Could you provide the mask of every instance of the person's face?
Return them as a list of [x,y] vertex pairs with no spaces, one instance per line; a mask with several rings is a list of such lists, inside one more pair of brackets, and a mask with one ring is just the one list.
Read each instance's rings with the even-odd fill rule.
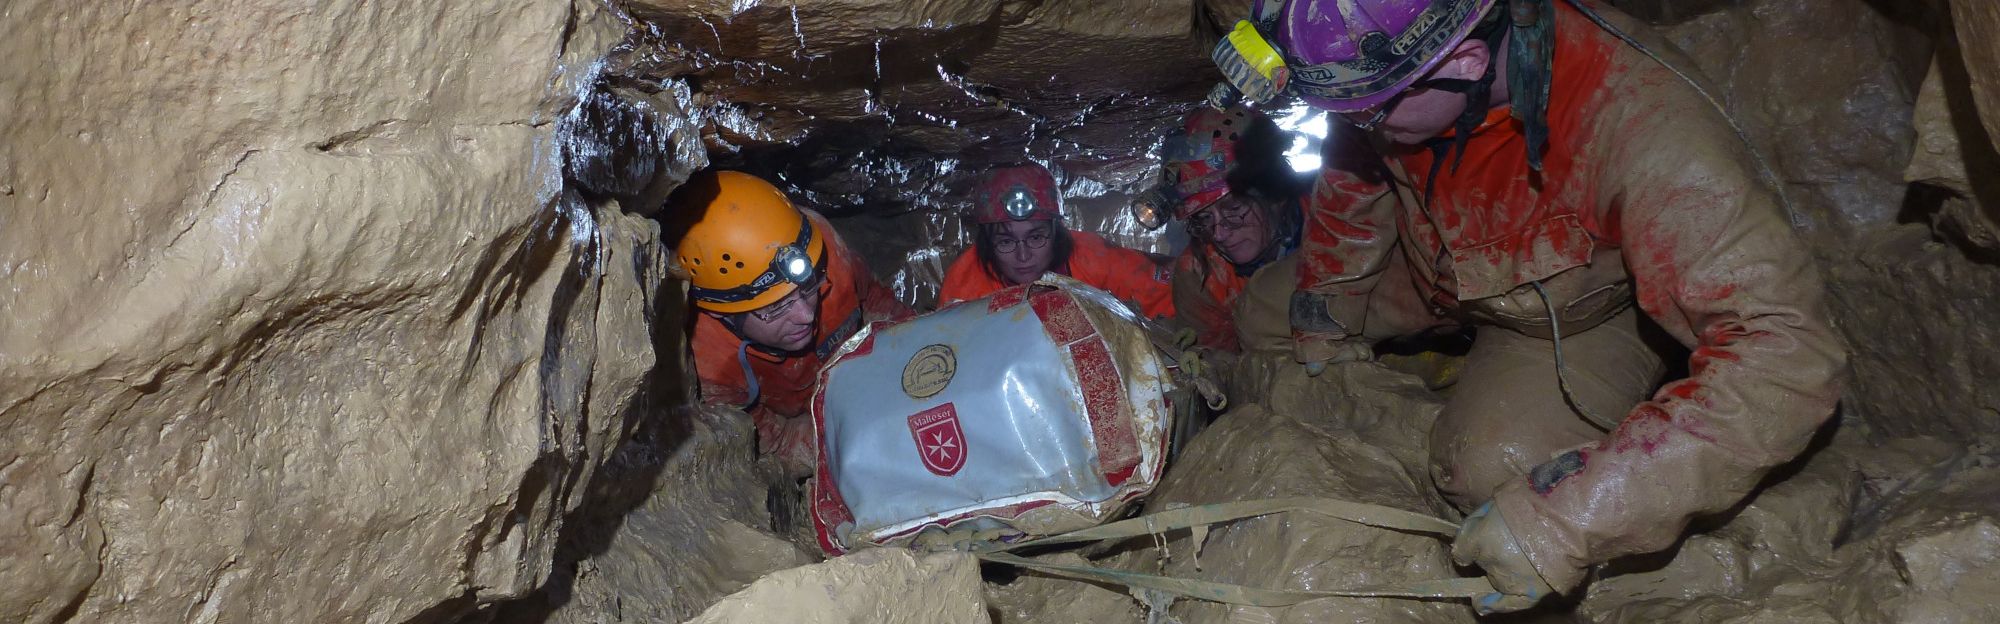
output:
[[1418,81],[1399,98],[1373,109],[1343,114],[1351,121],[1364,126],[1372,125],[1372,131],[1393,144],[1415,145],[1440,135],[1452,127],[1469,105],[1465,94],[1425,87],[1426,83],[1438,79],[1477,79],[1483,76],[1489,59],[1487,44],[1478,40],[1470,40],[1457,47],[1445,61],[1433,69],[1431,74]]
[[1190,229],[1203,235],[1217,251],[1233,264],[1246,265],[1257,260],[1269,242],[1270,231],[1263,212],[1249,201],[1234,194],[1225,196],[1210,207],[1190,216]]
[[1012,221],[999,224],[993,238],[994,250],[1000,275],[1010,286],[1032,282],[1050,269],[1054,259],[1053,232],[1054,224],[1050,221],[1035,220],[1031,221]]
[[784,297],[763,307],[740,315],[739,328],[746,339],[771,349],[783,352],[799,351],[808,347],[815,336],[824,283],[824,279],[816,279],[798,287]]

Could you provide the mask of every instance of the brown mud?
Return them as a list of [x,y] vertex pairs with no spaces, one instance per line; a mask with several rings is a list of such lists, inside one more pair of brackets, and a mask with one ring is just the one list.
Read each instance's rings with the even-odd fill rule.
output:
[[[683,621],[714,607],[745,615],[761,597],[873,601],[790,615],[886,620],[1143,622],[1149,610],[1121,589],[1003,571],[886,551],[819,564],[794,484],[757,465],[749,423],[739,414],[688,409],[682,285],[667,276],[657,198],[695,169],[723,165],[782,179],[799,203],[831,215],[907,302],[924,303],[964,236],[956,211],[982,170],[1036,159],[1057,169],[1072,225],[1157,252],[1173,249],[1173,233],[1139,229],[1124,208],[1153,182],[1158,135],[1215,83],[1207,46],[1249,1],[789,0],[785,2],[503,0],[486,4],[173,0],[121,4],[10,0],[0,21],[0,327],[0,622],[523,622]],[[1673,551],[1611,564],[1551,616],[1581,621],[2000,622],[2000,383],[2000,152],[2000,5],[1986,0],[1611,0],[1659,26],[1745,127],[1798,204],[1794,221],[1826,275],[1834,320],[1855,351],[1837,428],[1740,508],[1701,521]],[[1358,499],[1451,517],[1426,478],[1424,439],[1443,397],[1413,378],[1355,364],[1309,379],[1280,355],[1238,367],[1234,406],[1171,467],[1150,507],[1291,493]],[[1266,518],[1190,534],[1044,557],[1285,588],[1452,575],[1440,541],[1294,518]],[[1280,610],[1233,609],[1181,599],[1166,614],[1183,619],[1467,621],[1459,603],[1344,599]]]

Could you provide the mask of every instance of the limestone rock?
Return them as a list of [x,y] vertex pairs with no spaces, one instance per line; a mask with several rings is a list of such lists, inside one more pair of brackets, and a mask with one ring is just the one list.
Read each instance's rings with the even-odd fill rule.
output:
[[1952,61],[1941,55],[1932,65],[1920,88],[1913,114],[1913,126],[1917,136],[1911,159],[1905,169],[1904,178],[1906,182],[1931,184],[1961,195],[1972,193],[1960,134],[1943,68]]
[[1903,178],[1913,184],[1910,203],[1926,209],[1933,229],[1975,256],[1990,260],[2000,257],[2000,153],[1980,121],[1971,69],[1966,66],[1959,49],[1966,46],[1949,31],[1942,34],[1932,65],[1920,89],[1912,122],[1918,139]]
[[1905,621],[1948,622],[1989,622],[2000,618],[2000,603],[1994,599],[2000,595],[2000,528],[1990,516],[1964,517],[1951,528],[1902,543],[1896,550],[1897,561],[1909,584],[1908,602],[1899,609],[1899,616]]
[[650,323],[660,256],[655,225],[567,189],[556,130],[596,79],[591,69],[625,29],[599,2],[504,0],[488,3],[228,0],[98,4],[19,0],[0,15],[0,221],[0,497],[0,620],[37,622],[434,621],[531,590],[546,577],[562,520],[633,416],[633,400],[656,359]]
[[[995,624],[1119,624],[1144,621],[1144,612],[1130,594],[1091,583],[1044,575],[1031,571],[1021,571],[1020,576],[1007,584],[987,583],[985,591],[986,599],[991,606]],[[1075,553],[1064,552],[1038,558],[1055,564],[1066,565],[1093,565]]]
[[1694,70],[1711,79],[1729,112],[1744,126],[1779,176],[1795,204],[1795,221],[1809,232],[1893,222],[1904,191],[1899,166],[1906,161],[1913,136],[1908,125],[1893,121],[1910,118],[1914,90],[1928,57],[1919,51],[1926,34],[1902,26],[1864,0],[1754,0],[1726,5],[1688,19],[1688,10],[1715,3],[1666,2],[1683,21],[1665,29],[1666,36],[1695,60]]
[[[2000,610],[1993,579],[2000,564],[2000,469],[1990,441],[1969,452],[1957,442],[1915,438],[1877,447],[1839,435],[1832,446],[1809,458],[1799,474],[1758,494],[1743,511],[1712,532],[1690,536],[1671,560],[1638,571],[1630,561],[1593,583],[1577,614],[1580,620],[1594,622],[1700,621],[1705,622],[1825,622],[1858,623],[1991,621]],[[1894,488],[1859,497],[1868,509],[1839,531],[1851,540],[1832,549],[1828,527],[1846,520],[1855,497],[1838,491],[1852,477],[1895,482]]]
[[682,622],[768,573],[811,563],[815,557],[770,531],[765,482],[755,468],[754,433],[748,416],[734,409],[704,406],[677,410],[634,437],[601,472],[591,502],[567,527],[555,577],[543,594],[500,606],[494,612],[496,624],[580,624],[611,621]]
[[1978,111],[1988,137],[2000,137],[2000,42],[2000,5],[1976,0],[1950,0],[1951,17],[1959,41],[1968,43],[1961,48],[1972,92],[1977,102]]
[[690,624],[716,624],[740,622],[791,622],[801,624],[845,624],[855,622],[890,624],[932,624],[990,622],[981,588],[978,561],[964,553],[921,554],[898,548],[877,548],[860,551],[820,563],[773,573],[723,600],[692,620]]

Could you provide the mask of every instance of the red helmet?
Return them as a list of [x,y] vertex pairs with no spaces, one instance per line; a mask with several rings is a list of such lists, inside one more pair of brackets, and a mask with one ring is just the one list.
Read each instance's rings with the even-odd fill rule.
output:
[[975,193],[973,219],[977,224],[988,224],[1027,220],[1053,221],[1059,218],[1061,206],[1060,195],[1052,175],[1041,165],[1030,164],[1021,166],[1003,168],[991,171]]
[[1262,116],[1259,112],[1240,105],[1223,110],[1204,106],[1184,118],[1181,132],[1169,138],[1163,148],[1162,157],[1175,218],[1185,219],[1218,201],[1229,193],[1225,175],[1236,160],[1236,146],[1243,133]]

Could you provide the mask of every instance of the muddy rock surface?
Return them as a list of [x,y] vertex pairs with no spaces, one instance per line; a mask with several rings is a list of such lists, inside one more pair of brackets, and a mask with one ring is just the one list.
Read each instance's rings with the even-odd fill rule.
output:
[[1992,44],[2000,34],[2000,6],[1968,0],[1953,0],[1949,5],[1953,27],[1959,41],[1972,43],[1961,48],[1971,94],[1976,102],[1980,119],[1988,136],[2000,137],[2000,47]]
[[0,622],[433,621],[534,590],[545,580],[565,516],[629,421],[658,359],[650,330],[660,277],[657,226],[606,200],[581,197],[566,181],[558,135],[595,79],[592,67],[625,29],[601,4],[545,0],[302,4],[253,0],[95,5],[23,0],[0,12],[0,206],[0,537]]
[[772,572],[809,564],[819,558],[772,531],[765,476],[756,463],[753,428],[747,414],[726,408],[704,407],[669,412],[640,431],[616,453],[592,486],[591,504],[570,520],[548,588],[534,596],[492,609],[495,624],[584,623],[615,621],[678,622],[697,616],[704,608]]
[[[1031,571],[1022,571],[1018,577],[1004,582],[988,582],[984,588],[994,624],[1096,624],[1145,621],[1146,612],[1130,593],[1117,588],[1044,575]],[[1074,552],[1063,552],[1036,558],[1050,563],[1062,565],[1105,565],[1100,562],[1093,562]]]
[[1791,478],[1766,489],[1718,527],[1690,537],[1667,559],[1621,562],[1594,581],[1576,613],[1583,620],[1597,622],[1699,621],[1706,622],[1986,622],[1999,613],[1992,582],[2000,540],[1995,523],[2000,475],[1990,450],[1969,451],[1955,443],[1914,437],[1880,447],[1839,439],[1807,460]]
[[773,573],[715,604],[690,622],[694,624],[719,624],[743,622],[793,622],[801,624],[841,624],[857,622],[888,624],[927,624],[989,621],[976,558],[962,553],[922,554],[899,548],[880,548],[860,551],[820,563]]
[[[125,5],[13,0],[0,17],[0,285],[0,622],[476,621],[1140,621],[1146,609],[1121,590],[1028,574],[984,585],[971,559],[877,549],[817,565],[758,466],[742,416],[690,408],[682,341],[684,293],[666,276],[653,213],[686,174],[712,163],[765,174],[835,220],[909,303],[926,304],[963,239],[963,196],[984,169],[1033,159],[1056,170],[1072,224],[1157,253],[1175,249],[1175,234],[1137,229],[1125,207],[1154,178],[1156,138],[1216,81],[1206,48],[1250,3],[943,0],[358,2],[162,1]],[[2000,620],[2000,468],[1991,449],[2000,430],[2000,296],[2000,152],[2000,5],[1976,1],[1618,0],[1665,31],[1763,150],[1794,202],[1794,221],[1822,259],[1835,315],[1857,354],[1840,430],[1738,510],[1704,521],[1677,551],[1614,565],[1596,578],[1570,614],[1582,621],[1986,622]],[[1333,496],[1451,517],[1426,478],[1424,441],[1441,400],[1416,379],[1369,365],[1338,366],[1316,379],[1277,361],[1244,366],[1232,387],[1254,388],[1171,468],[1151,507],[1287,495]],[[1128,549],[1096,563],[1268,587],[1323,588],[1455,576],[1439,540],[1308,518],[1264,518]],[[1469,621],[1461,603],[1352,599],[1261,611],[1179,600],[1169,612],[1185,621]]]

